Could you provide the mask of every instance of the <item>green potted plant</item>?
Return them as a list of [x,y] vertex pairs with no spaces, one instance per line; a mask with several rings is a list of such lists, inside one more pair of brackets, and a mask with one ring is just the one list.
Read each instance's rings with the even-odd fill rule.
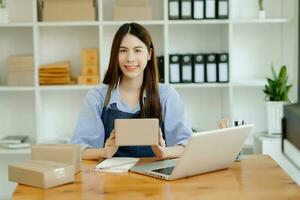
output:
[[8,22],[8,10],[6,0],[0,0],[0,23],[4,23]]
[[277,74],[275,70],[273,64],[271,67],[273,78],[274,79],[268,78],[267,79],[267,83],[263,91],[266,95],[267,114],[268,120],[268,134],[271,135],[277,134],[281,134],[281,121],[283,114],[283,105],[289,103],[290,101],[288,97],[288,94],[292,86],[291,84],[288,84],[288,80],[287,67],[283,65],[280,69],[279,74]]
[[6,3],[5,0],[0,0],[0,8],[5,8],[6,7]]
[[258,0],[259,10],[259,19],[265,19],[266,16],[264,8],[264,0]]

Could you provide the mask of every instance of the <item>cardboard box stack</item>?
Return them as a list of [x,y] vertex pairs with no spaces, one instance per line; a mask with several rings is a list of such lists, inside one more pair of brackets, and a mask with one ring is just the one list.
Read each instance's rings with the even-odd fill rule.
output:
[[149,0],[129,0],[131,1],[125,0],[117,0],[114,8],[114,12],[113,17],[114,15],[114,20],[152,20],[152,8],[149,4]]
[[80,85],[84,85],[89,84],[94,85],[99,83],[100,82],[99,73],[99,64],[98,49],[96,48],[83,48],[81,52],[81,57],[82,63],[81,70],[81,74],[78,78],[77,83]]
[[7,85],[10,86],[34,86],[34,66],[33,55],[12,55],[7,58]]
[[71,82],[71,66],[69,61],[62,61],[64,62],[53,63],[40,66],[39,71],[39,81],[40,85],[44,85],[63,84],[70,84]]
[[43,188],[48,188],[53,187],[67,183],[74,182],[74,175],[81,170],[81,156],[80,145],[70,144],[40,144],[38,145],[33,145],[31,148],[31,160],[25,161],[18,163],[9,165],[8,168],[9,181],[15,182],[31,186]]
[[97,20],[97,0],[39,0],[39,10],[40,20],[43,21],[93,21]]

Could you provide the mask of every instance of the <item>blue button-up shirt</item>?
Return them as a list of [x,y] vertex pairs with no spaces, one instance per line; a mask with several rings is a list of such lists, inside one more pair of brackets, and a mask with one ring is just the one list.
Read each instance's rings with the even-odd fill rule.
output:
[[[95,148],[103,148],[105,141],[105,130],[101,119],[101,115],[108,87],[105,83],[90,90],[87,94],[80,111],[79,117],[73,137],[71,139],[71,143],[80,144],[82,149],[82,150],[88,147]],[[184,104],[175,89],[167,85],[159,84],[159,95],[162,108],[162,116],[164,127],[166,146],[182,145],[186,145],[189,138],[192,133],[191,127],[188,122]],[[116,89],[112,90],[111,97],[108,106],[115,104],[120,111],[131,113],[137,113],[140,109],[140,104],[136,105],[133,109],[131,108],[121,100],[119,88],[118,86]]]

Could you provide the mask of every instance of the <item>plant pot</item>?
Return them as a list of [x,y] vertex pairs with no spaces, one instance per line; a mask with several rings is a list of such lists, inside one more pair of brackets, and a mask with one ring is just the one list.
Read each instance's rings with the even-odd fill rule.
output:
[[7,7],[5,8],[0,8],[0,23],[8,23],[9,22],[8,17],[8,8]]
[[281,101],[268,101],[267,103],[266,101],[267,110],[267,114],[268,130],[268,134],[271,135],[277,135],[282,133],[282,122],[281,122],[283,115],[283,106],[289,102]]
[[265,10],[259,10],[258,16],[259,14],[259,19],[265,19],[266,17],[266,15]]

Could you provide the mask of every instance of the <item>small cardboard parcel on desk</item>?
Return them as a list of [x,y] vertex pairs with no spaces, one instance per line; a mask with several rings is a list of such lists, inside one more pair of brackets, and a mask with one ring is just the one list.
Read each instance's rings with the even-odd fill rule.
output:
[[39,144],[31,146],[31,160],[15,164],[8,165],[9,181],[15,182],[27,185],[43,188],[48,188],[72,182],[74,181],[74,175],[81,170],[81,158],[80,145],[72,144]]
[[74,180],[74,166],[69,164],[46,161],[33,160],[29,160],[18,164],[9,165],[9,181],[17,182],[23,184],[38,187],[44,188],[48,188],[75,181]]
[[57,162],[70,164],[75,166],[74,167],[74,173],[76,173],[80,172],[81,168],[81,152],[80,145],[74,144],[37,144],[31,146],[31,160],[41,160]]

